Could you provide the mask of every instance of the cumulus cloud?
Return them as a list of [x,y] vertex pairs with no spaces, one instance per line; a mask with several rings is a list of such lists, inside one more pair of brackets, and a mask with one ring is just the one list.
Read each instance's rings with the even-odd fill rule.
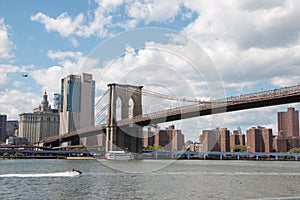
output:
[[9,31],[10,27],[4,23],[4,18],[0,17],[0,60],[8,60],[14,57],[14,55],[12,51],[15,49],[15,46],[11,40],[10,41],[9,35]]
[[[82,12],[75,17],[69,16],[69,14],[65,12],[56,17],[51,17],[41,12],[34,14],[31,18],[32,21],[36,21],[44,25],[46,30],[49,32],[54,31],[59,33],[63,37],[77,36],[78,37],[88,37],[93,36],[102,37],[106,37],[112,34],[113,28],[121,28],[127,30],[127,29],[136,27],[140,23],[148,24],[152,22],[162,22],[173,21],[174,19],[180,12],[182,3],[178,0],[170,0],[160,1],[156,0],[146,1],[128,1],[118,0],[114,1],[104,0],[96,0],[97,7],[92,12],[85,15]],[[185,19],[190,19],[191,12],[187,15],[183,15]],[[74,44],[74,38],[70,41]],[[126,8],[122,12],[119,10]],[[165,12],[167,8],[168,12]]]
[[[0,91],[1,98],[0,99],[0,108],[1,112],[6,114],[9,120],[10,119],[19,120],[19,114],[28,112],[32,112],[33,108],[36,108],[40,103],[41,99],[41,95],[37,95],[33,93],[28,92],[24,93],[24,91],[16,90],[9,90],[5,91]],[[13,104],[11,103],[12,101],[13,99]]]
[[6,64],[0,64],[0,91],[2,91],[8,88],[10,85],[9,86],[10,81],[8,77],[9,74],[11,73],[15,73],[20,71],[21,69],[20,67]]
[[63,13],[56,18],[52,18],[48,16],[43,13],[40,12],[30,17],[31,21],[36,21],[41,23],[45,25],[45,29],[49,32],[54,31],[58,32],[62,37],[67,37],[77,32],[80,27],[83,23],[84,22],[84,18],[83,14],[80,14],[73,19],[66,13]]
[[[140,21],[144,21],[146,25],[147,24],[154,21],[159,22],[163,22],[167,20],[173,20],[174,18],[178,13],[180,9],[180,2],[176,0],[166,0],[164,1],[154,0],[152,1],[146,1],[148,2],[140,1],[135,1],[134,3],[126,5],[127,11],[127,13],[129,17],[134,19],[139,22]],[[168,10],[166,13],[166,9]]]
[[29,70],[30,74],[30,77],[34,79],[42,88],[42,90],[47,90],[48,94],[51,95],[60,91],[60,87],[61,79],[67,75],[72,74],[79,74],[82,72],[93,73],[93,68],[97,65],[98,61],[97,59],[88,58],[84,56],[82,52],[76,51],[78,52],[66,51],[57,51],[49,50],[47,55],[51,60],[57,61],[58,65],[51,66],[47,68],[41,68],[37,69],[33,68],[34,69]]
[[247,83],[254,83],[259,84],[266,82],[275,86],[282,85],[271,79],[274,77],[282,77],[299,76],[300,55],[299,50],[300,29],[296,22],[300,18],[298,1],[279,1],[222,1],[218,2],[190,1],[184,2],[185,6],[199,13],[198,18],[183,29],[182,33],[198,42],[208,53],[220,71],[226,87],[229,89],[242,90],[241,86],[247,87]]

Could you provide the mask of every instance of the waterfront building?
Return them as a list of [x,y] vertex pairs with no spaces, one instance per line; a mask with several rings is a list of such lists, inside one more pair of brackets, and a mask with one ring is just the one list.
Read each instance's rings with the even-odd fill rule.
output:
[[220,151],[223,152],[229,152],[230,150],[230,131],[226,129],[228,128],[221,128],[220,131],[219,144],[220,142]]
[[202,135],[200,137],[200,142],[202,145],[202,149],[204,152],[215,151],[220,151],[220,146],[218,140],[220,135],[220,131],[216,129],[212,129],[214,130],[204,130],[202,131]]
[[295,110],[295,108],[291,107],[289,108],[288,108],[287,112],[278,112],[278,135],[280,135],[286,137],[290,137],[299,136],[299,114],[298,110]]
[[233,147],[239,145],[241,146],[245,146],[245,134],[241,134],[238,130],[234,130],[232,134],[230,136],[230,142],[231,148],[235,148]]
[[299,115],[298,110],[296,110],[292,107],[291,107],[287,109],[287,112],[278,112],[278,136],[274,137],[274,142],[273,147],[274,151],[279,152],[286,152],[293,148],[300,148],[299,124]]
[[[59,113],[60,111],[60,127],[59,134],[65,134],[76,130],[90,127],[94,126],[94,117],[95,95],[95,82],[92,78],[92,74],[83,73],[80,75],[69,75],[61,79],[61,92],[60,99],[61,97]],[[83,145],[92,145],[98,140],[96,135],[91,137],[84,138],[82,142],[86,144]],[[79,140],[74,143],[79,144]],[[62,144],[65,145],[70,145],[68,144]],[[71,145],[76,145],[72,143]]]
[[189,143],[188,145],[187,143],[185,147],[186,151],[196,152],[198,152],[202,151],[202,144],[198,143]]
[[203,129],[202,134],[200,137],[200,142],[202,145],[202,150],[206,152],[211,151],[216,151],[229,152],[230,150],[230,133],[228,129],[226,128],[216,128],[218,129],[208,130],[204,130]]
[[156,131],[157,133],[157,128],[159,127],[148,127],[147,131],[143,131],[143,147],[146,148],[150,146],[154,147],[155,135]]
[[6,127],[7,115],[0,115],[0,142],[5,142],[6,138]]
[[16,146],[25,145],[29,145],[29,141],[28,143],[27,139],[18,137],[16,136],[9,136],[6,140],[6,145],[18,145]]
[[164,150],[171,150],[178,151],[183,150],[184,146],[184,136],[181,131],[182,130],[177,130],[174,125],[171,125],[163,130],[159,130],[159,127],[155,127],[155,129],[151,129],[149,128],[147,132],[144,132],[143,139],[143,143],[144,147],[152,146],[156,148],[159,147],[163,147]]
[[272,129],[267,129],[264,127],[259,126],[257,127],[252,127],[252,128],[247,130],[247,151],[250,152],[272,152],[273,147],[272,143],[273,143]]
[[29,143],[33,143],[42,140],[47,137],[58,135],[59,131],[59,117],[58,110],[54,109],[51,109],[51,107],[49,104],[46,91],[44,92],[43,98],[40,105],[36,108],[33,109],[33,113],[23,113],[19,115],[20,120],[19,121],[19,137],[27,139]]
[[288,152],[290,149],[295,148],[300,148],[300,138],[299,136],[289,137],[283,137],[285,136],[278,135],[273,138],[273,147],[274,151],[279,152]]

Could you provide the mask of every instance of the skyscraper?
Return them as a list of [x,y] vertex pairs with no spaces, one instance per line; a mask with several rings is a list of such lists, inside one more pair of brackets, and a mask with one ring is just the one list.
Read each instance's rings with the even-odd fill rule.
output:
[[295,110],[295,108],[291,107],[289,108],[288,108],[287,112],[278,112],[278,134],[285,137],[299,136],[299,115],[298,110]]
[[5,115],[0,115],[0,142],[4,142],[6,138],[6,126],[7,116]]
[[80,75],[69,75],[61,80],[61,90],[60,113],[60,129],[59,133],[64,134],[75,130],[84,128],[89,127],[94,125],[94,116],[95,94],[95,82],[92,78],[92,74],[83,73]]

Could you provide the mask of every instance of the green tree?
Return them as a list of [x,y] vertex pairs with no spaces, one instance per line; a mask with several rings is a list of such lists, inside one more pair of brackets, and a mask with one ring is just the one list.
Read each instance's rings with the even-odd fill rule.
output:
[[24,156],[24,154],[20,152],[17,152],[13,155],[18,158],[23,158]]
[[4,153],[3,154],[3,158],[9,158],[10,156],[11,155],[7,152],[6,152]]
[[246,152],[247,148],[245,146],[241,145],[235,145],[232,147],[232,151],[235,152]]
[[288,151],[290,153],[300,153],[300,148],[293,148]]

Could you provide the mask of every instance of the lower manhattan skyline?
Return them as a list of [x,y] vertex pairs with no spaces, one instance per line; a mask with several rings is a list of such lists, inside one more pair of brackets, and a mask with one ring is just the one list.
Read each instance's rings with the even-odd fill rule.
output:
[[223,0],[215,1],[193,0],[84,0],[77,1],[39,0],[0,0],[0,181],[0,199],[142,199],[190,199],[230,200],[235,199],[300,199],[300,141],[299,130],[300,90],[300,0]]

